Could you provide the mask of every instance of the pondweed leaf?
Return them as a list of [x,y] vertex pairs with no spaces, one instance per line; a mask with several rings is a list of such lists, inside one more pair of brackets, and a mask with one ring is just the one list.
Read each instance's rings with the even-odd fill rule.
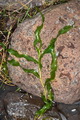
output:
[[25,72],[35,75],[38,79],[39,77],[39,75],[37,71],[33,69],[26,69],[21,66],[19,62],[13,59],[9,60],[8,59],[8,63],[14,66],[18,66],[22,68],[24,72],[25,70]]
[[[34,43],[34,47],[38,53],[39,54],[40,49],[42,45],[42,43],[40,35],[41,30],[43,26],[43,24],[40,26],[38,26],[36,31],[35,32],[35,38]],[[39,44],[39,48],[38,46]],[[37,46],[37,44],[38,44],[38,45]]]
[[[35,31],[35,35],[34,46],[36,50],[38,53],[39,55],[39,51],[42,46],[42,41],[40,35],[41,31],[43,27],[44,19],[45,19],[43,14],[40,12],[42,19],[42,24],[40,26],[39,25]],[[40,44],[38,48],[37,44]],[[39,11],[39,10],[38,9],[38,11]]]
[[20,66],[20,63],[17,61],[13,59],[9,60],[8,59],[8,63],[12,65],[13,66]]
[[6,46],[5,45],[5,44],[0,42],[0,44],[3,48],[4,49],[10,54],[16,56],[18,58],[24,58],[28,61],[34,62],[34,63],[38,64],[38,61],[34,58],[30,56],[25,54],[21,54],[17,51],[11,48],[10,49],[6,49]]
[[13,49],[7,49],[7,52],[11,54],[12,55],[16,56],[18,58],[24,58],[28,61],[34,62],[34,63],[38,64],[38,61],[32,57],[28,55],[24,54],[20,54],[20,53]]
[[55,44],[55,43],[57,39],[58,38],[52,38],[50,42],[50,43],[46,49],[42,52],[40,60],[41,58],[42,60],[42,58],[44,55],[50,53],[51,55],[54,50]]
[[33,69],[26,69],[21,67],[24,71],[28,73],[32,73],[34,75],[38,78],[39,78],[39,75],[37,71]]
[[[60,35],[68,32],[73,26],[66,26],[59,31],[57,36],[55,37],[57,38],[52,38],[49,45],[48,46],[42,53],[40,56],[40,62],[42,58],[45,54],[51,54],[52,60],[51,65],[50,78],[47,78],[44,85],[45,89],[47,89],[47,98],[43,96],[43,100],[45,104],[44,105],[39,111],[37,111],[36,115],[41,115],[47,111],[47,110],[51,108],[52,104],[52,102],[54,98],[51,86],[51,81],[55,79],[55,77],[57,69],[57,58],[55,50],[55,43],[57,39]],[[48,102],[49,101],[51,102]]]
[[47,102],[47,100],[44,94],[42,93],[41,92],[41,97],[44,103],[46,104]]
[[52,102],[51,101],[47,101],[46,105],[45,103],[44,105],[41,109],[36,112],[36,117],[42,116],[44,113],[52,107]]
[[51,51],[52,60],[51,65],[51,69],[50,73],[52,81],[55,77],[55,74],[57,70],[57,58],[55,50],[53,49],[52,53]]
[[61,30],[60,29],[57,36],[61,36],[59,35],[64,34],[68,32],[68,30],[69,32],[71,28],[72,30],[73,26],[67,25],[68,26],[64,26]]

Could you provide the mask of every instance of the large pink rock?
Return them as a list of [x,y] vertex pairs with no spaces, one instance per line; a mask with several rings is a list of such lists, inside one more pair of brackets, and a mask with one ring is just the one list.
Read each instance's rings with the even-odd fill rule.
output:
[[[72,103],[80,99],[80,6],[79,2],[73,0],[73,1],[61,5],[57,5],[55,8],[54,6],[50,8],[45,10],[44,14],[45,18],[44,26],[41,33],[41,37],[43,41],[43,49],[45,49],[48,45],[52,37],[55,37],[60,29],[64,27],[62,26],[69,25],[73,25],[73,23],[75,27],[67,33],[59,37],[56,43],[56,52],[58,55],[58,68],[56,73],[56,77],[54,81],[52,83],[52,87],[54,91],[54,95],[55,101],[60,102],[67,103]],[[29,55],[35,57],[33,58],[37,58],[37,54],[33,46],[33,42],[35,37],[34,35],[34,31],[35,31],[37,26],[41,24],[41,16],[37,15],[35,18],[26,20],[25,22],[21,23],[15,31],[12,36],[11,42],[11,46],[10,47],[20,52],[20,53],[29,54]],[[39,79],[34,76],[30,74],[25,73],[20,67],[16,67],[9,65],[8,66],[10,75],[14,84],[19,86],[21,88],[28,92],[33,94],[39,96],[42,91],[43,90],[41,85]],[[43,80],[44,80],[50,76],[49,74],[50,70],[51,56],[48,54],[43,57],[42,62],[43,63],[42,76]],[[28,68],[33,68],[37,70],[38,70],[38,66],[35,64],[34,63],[25,61],[25,59],[21,58],[20,59],[16,58],[13,56],[10,57],[16,59],[20,62],[23,67]]]

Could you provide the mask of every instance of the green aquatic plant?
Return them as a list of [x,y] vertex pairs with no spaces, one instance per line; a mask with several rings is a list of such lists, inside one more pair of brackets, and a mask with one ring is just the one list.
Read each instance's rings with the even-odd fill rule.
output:
[[[37,118],[41,116],[48,110],[52,107],[53,103],[54,97],[51,86],[51,81],[55,79],[56,72],[57,68],[57,58],[55,50],[55,45],[56,41],[59,36],[68,32],[73,26],[66,26],[59,30],[59,31],[56,37],[51,39],[51,40],[48,46],[45,50],[42,51],[42,45],[43,47],[42,41],[40,36],[41,30],[42,30],[45,19],[43,14],[40,12],[42,19],[42,24],[40,26],[39,25],[35,31],[35,39],[33,44],[36,51],[37,51],[38,55],[38,59],[36,59],[28,55],[22,54],[21,54],[17,51],[11,48],[9,49],[8,49],[5,47],[7,46],[2,43],[0,43],[0,47],[1,45],[3,49],[10,54],[13,55],[18,58],[25,58],[27,61],[32,62],[33,62],[38,65],[38,71],[37,71],[34,69],[26,69],[21,66],[19,62],[14,59],[8,60],[6,61],[10,64],[14,66],[18,66],[22,68],[23,70],[24,71],[30,74],[32,74],[36,76],[38,78],[39,78],[41,84],[43,88],[43,93],[41,95],[42,99],[44,103],[44,105],[41,109],[36,112],[35,117],[34,119],[36,120]],[[45,84],[42,78],[42,67],[43,67],[42,63],[42,59],[45,54],[50,54],[52,58],[52,59],[50,67],[50,78],[48,78],[45,80]],[[6,69],[6,65],[4,65],[5,71]]]

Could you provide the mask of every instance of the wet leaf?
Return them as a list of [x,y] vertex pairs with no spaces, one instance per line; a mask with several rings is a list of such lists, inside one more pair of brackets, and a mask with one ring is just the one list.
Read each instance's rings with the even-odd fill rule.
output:
[[50,53],[51,55],[54,50],[55,44],[55,43],[57,39],[58,38],[52,38],[49,45],[48,46],[43,52],[41,55],[41,60],[44,55]]
[[53,51],[51,53],[52,58],[51,67],[51,72],[50,73],[52,81],[55,77],[55,76],[57,69],[57,58],[55,50],[53,48]]
[[8,59],[8,63],[12,65],[13,66],[18,66],[22,68],[24,72],[30,73],[34,75],[38,78],[39,78],[39,75],[37,71],[33,69],[26,69],[21,66],[19,62],[13,59],[9,60]]
[[43,115],[44,113],[52,107],[52,102],[51,101],[47,101],[47,102],[41,109],[37,111],[35,115],[36,115],[36,117]]
[[40,48],[42,45],[42,43],[40,35],[41,30],[43,26],[43,24],[40,26],[38,26],[35,32],[35,36],[34,45],[35,48],[39,48],[37,46],[38,43],[40,43]]
[[[42,24],[39,26],[37,28],[35,32],[35,35],[34,46],[37,52],[39,53],[39,51],[42,46],[42,41],[40,35],[41,31],[43,27],[44,19],[45,19],[43,14],[38,10],[39,11],[42,18]],[[36,45],[39,44],[39,46]]]
[[17,51],[13,49],[7,49],[8,53],[10,53],[12,55],[16,56],[18,58],[24,58],[28,61],[31,61],[37,64],[39,62],[37,60],[30,56],[29,55],[21,54]]
[[26,69],[21,67],[24,71],[28,73],[32,73],[34,75],[38,78],[39,78],[39,75],[37,71],[33,69]]
[[47,100],[44,94],[42,92],[41,97],[42,99],[45,104],[47,103]]
[[20,63],[17,61],[13,59],[9,60],[8,59],[8,63],[12,65],[13,66],[20,66]]
[[[50,81],[47,81],[45,84],[45,85],[47,89],[47,93],[48,91],[47,95],[47,99],[52,102],[54,97],[52,90],[51,84]],[[51,80],[52,80],[52,79],[51,78]]]
[[59,35],[64,34],[68,32],[69,31],[71,31],[69,30],[73,28],[74,27],[69,25],[64,27],[60,30],[59,31],[57,36],[61,36]]

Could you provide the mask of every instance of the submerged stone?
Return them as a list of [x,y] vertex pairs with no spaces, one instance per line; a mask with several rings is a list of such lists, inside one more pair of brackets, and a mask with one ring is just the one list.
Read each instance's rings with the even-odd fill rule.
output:
[[[21,93],[17,93],[15,92],[13,93],[9,93],[5,96],[4,101],[6,109],[8,115],[10,120],[34,120],[34,118],[36,111],[40,109],[42,102],[40,98],[32,96],[33,95],[27,95],[29,94],[25,95]],[[58,112],[53,108],[53,109],[49,111],[43,115],[38,119],[35,120],[44,120],[42,119],[51,120],[60,120],[60,117]]]
[[[67,25],[74,25],[74,28],[69,31],[69,32],[65,34],[60,36],[57,41],[55,46],[57,55],[58,55],[58,68],[56,74],[55,80],[53,81],[52,82],[52,86],[54,93],[54,97],[55,101],[69,104],[79,100],[80,98],[80,5],[78,1],[77,0],[73,0],[69,2],[61,5],[57,5],[56,7],[51,7],[45,10],[44,14],[45,18],[44,26],[41,32],[41,38],[43,43],[43,47],[42,50],[44,50],[49,44],[51,39],[56,37],[57,34],[60,29]],[[33,46],[33,42],[35,38],[34,33],[38,25],[40,25],[42,21],[41,22],[41,17],[42,16],[38,15],[32,19],[25,20],[24,22],[20,24],[13,34],[12,37],[11,41],[11,45],[10,47],[16,50],[21,53],[30,55],[37,59],[37,52],[36,52],[34,47]],[[9,65],[8,66],[10,75],[13,83],[29,93],[31,93],[35,95],[40,96],[43,90],[41,85],[39,79],[34,76],[30,74],[25,73],[20,67],[16,67]],[[45,82],[45,79],[50,77],[50,70],[51,56],[48,54],[44,56],[42,60],[43,67],[42,72],[42,77]],[[9,59],[13,58],[19,61],[21,65],[25,68],[27,68],[34,69],[38,71],[38,65],[31,62],[29,62],[22,58],[19,59],[11,55]]]

